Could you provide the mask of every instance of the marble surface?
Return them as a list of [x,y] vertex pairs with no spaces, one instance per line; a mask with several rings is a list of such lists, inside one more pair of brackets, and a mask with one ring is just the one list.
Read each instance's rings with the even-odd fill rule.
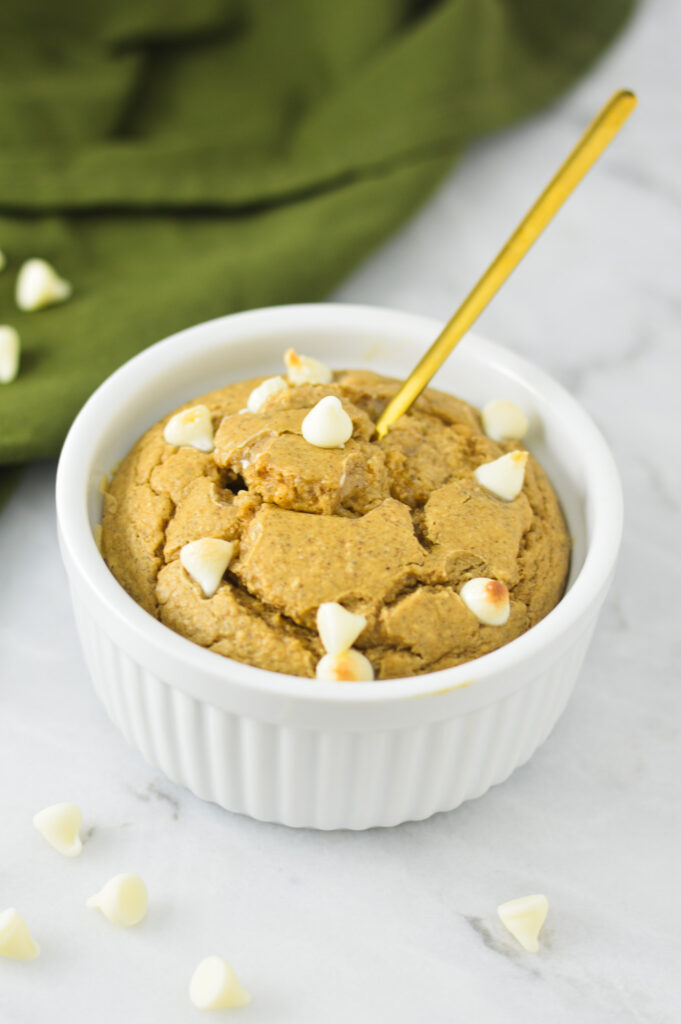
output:
[[[255,1001],[238,1015],[254,1023],[413,1022],[649,1022],[673,1024],[681,1019],[679,850],[681,798],[679,636],[681,478],[678,458],[681,309],[681,73],[678,60],[681,7],[673,0],[647,0],[615,47],[570,96],[544,115],[474,147],[419,216],[340,288],[336,297],[445,316],[468,288],[605,97],[622,84],[638,90],[641,102],[632,122],[483,317],[479,329],[540,363],[573,391],[601,425],[617,456],[626,495],[626,531],[619,571],[574,697],[551,737],[528,765],[483,798],[427,822],[358,834],[319,834],[260,824],[204,804],[148,767],[110,725],[90,686],[74,630],[55,537],[52,463],[32,468],[0,517],[0,907],[16,905],[29,921],[44,953],[31,965],[0,960],[0,1020],[5,1024],[187,1022],[204,1018],[187,1003],[187,982],[196,961],[215,950],[230,958]],[[136,870],[148,880],[152,909],[144,925],[123,933],[82,903],[112,873]],[[81,859],[60,859],[30,826],[33,811],[64,798],[84,807],[87,843]],[[540,954],[525,955],[502,930],[494,912],[498,902],[530,892],[546,892],[551,905]]]

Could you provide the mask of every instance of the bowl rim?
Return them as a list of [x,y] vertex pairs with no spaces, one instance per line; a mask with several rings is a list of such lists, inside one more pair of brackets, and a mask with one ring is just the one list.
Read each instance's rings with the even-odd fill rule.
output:
[[[293,326],[339,326],[390,329],[391,322],[402,332],[407,328],[438,333],[443,323],[432,318],[378,306],[337,303],[312,303],[264,307],[219,317],[184,329],[156,342],[123,364],[94,391],[75,418],[64,443],[59,460],[56,485],[57,520],[62,554],[119,623],[166,659],[170,658],[226,687],[266,696],[314,703],[377,704],[433,695],[464,693],[473,681],[477,690],[503,674],[508,675],[559,643],[600,598],[610,579],[620,545],[622,530],[622,489],[614,459],[599,429],[578,402],[555,380],[531,362],[496,343],[470,332],[463,344],[473,341],[487,364],[500,366],[537,394],[541,401],[561,410],[581,439],[587,492],[593,504],[593,525],[582,568],[557,606],[528,631],[502,647],[462,665],[416,676],[344,685],[257,668],[211,652],[170,629],[141,608],[112,575],[98,550],[88,519],[87,492],[92,483],[88,467],[102,428],[102,412],[133,385],[158,375],[156,363],[162,352],[174,365],[181,364],[203,339],[205,349],[218,348],[270,328]],[[213,334],[224,329],[227,333],[218,339]],[[187,692],[195,692],[196,686],[186,686]]]

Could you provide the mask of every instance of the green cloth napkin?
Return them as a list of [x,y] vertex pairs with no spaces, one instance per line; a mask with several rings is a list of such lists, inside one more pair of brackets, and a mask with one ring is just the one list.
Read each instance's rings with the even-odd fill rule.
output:
[[[551,100],[590,64],[626,18],[634,0],[188,0],[68,0],[4,0],[0,7],[0,246],[10,261],[0,276],[0,322],[13,324],[22,336],[23,354],[19,379],[0,388],[0,467],[56,454],[75,413],[94,388],[119,364],[152,342],[190,324],[246,307],[318,299],[424,200],[471,138],[510,123]],[[71,302],[35,313],[20,313],[12,300],[17,268],[32,255],[49,259],[75,287]]]

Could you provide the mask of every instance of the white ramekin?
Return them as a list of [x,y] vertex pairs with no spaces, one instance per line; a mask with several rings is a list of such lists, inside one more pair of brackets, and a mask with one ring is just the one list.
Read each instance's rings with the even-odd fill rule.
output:
[[267,672],[220,657],[176,634],[139,608],[109,573],[92,536],[101,514],[100,481],[145,429],[182,402],[218,386],[250,376],[280,372],[282,352],[291,345],[338,368],[365,367],[404,377],[441,327],[433,320],[377,308],[322,304],[262,309],[230,316],[187,329],[147,349],[115,372],[89,399],[72,426],[62,451],[57,478],[57,508],[60,542],[85,657],[97,691],[111,719],[151,763],[201,797],[261,820],[325,829],[388,826],[449,810],[507,778],[548,736],[572,691],[612,575],[621,536],[622,507],[618,473],[602,436],[580,406],[546,374],[512,353],[477,336],[467,336],[437,377],[434,384],[479,405],[493,397],[513,398],[529,412],[532,426],[526,442],[548,472],[560,498],[574,543],[569,587],[562,601],[542,622],[511,643],[469,664],[419,677],[361,684],[335,684]]

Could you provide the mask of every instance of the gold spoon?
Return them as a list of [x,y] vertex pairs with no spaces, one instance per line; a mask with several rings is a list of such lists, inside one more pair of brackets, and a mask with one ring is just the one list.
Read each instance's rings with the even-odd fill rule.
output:
[[380,416],[375,427],[378,439],[383,438],[389,429],[411,406],[466,332],[491,300],[574,189],[614,137],[636,106],[636,96],[629,90],[619,90],[609,101],[586,130],[577,144],[498,254]]

